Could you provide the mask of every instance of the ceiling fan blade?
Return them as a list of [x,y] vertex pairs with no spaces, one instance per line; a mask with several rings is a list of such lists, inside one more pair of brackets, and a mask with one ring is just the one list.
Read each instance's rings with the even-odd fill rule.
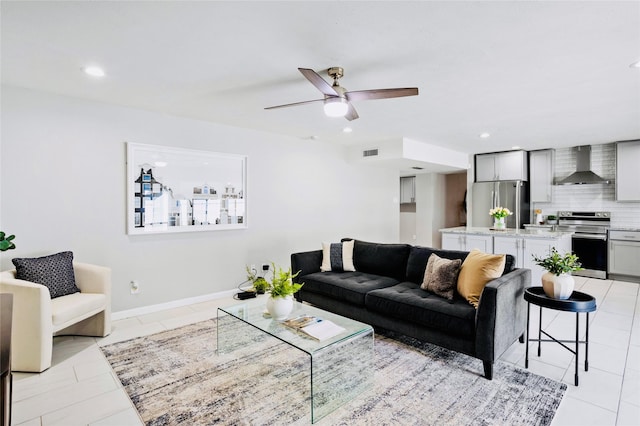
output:
[[418,95],[418,88],[393,88],[389,89],[377,89],[345,92],[346,98],[350,101],[381,99],[401,97],[412,96]]
[[312,69],[298,68],[299,71],[322,93],[328,96],[341,96],[331,85]]
[[349,107],[346,115],[345,116],[345,117],[348,121],[352,121],[359,118],[359,116],[355,109],[351,103],[348,103]]
[[326,100],[324,99],[317,99],[315,100],[305,101],[288,104],[286,104],[274,106],[263,108],[267,110],[282,108],[296,106],[297,106],[314,103],[319,102],[323,102]]

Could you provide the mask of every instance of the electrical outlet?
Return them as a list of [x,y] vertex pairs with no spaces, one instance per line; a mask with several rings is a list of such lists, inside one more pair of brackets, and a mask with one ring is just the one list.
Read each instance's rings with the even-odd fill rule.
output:
[[250,267],[250,271],[253,273],[257,273],[256,265],[255,264],[251,264]]
[[139,284],[136,280],[132,280],[130,283],[130,292],[132,295],[141,293],[140,292],[140,288]]

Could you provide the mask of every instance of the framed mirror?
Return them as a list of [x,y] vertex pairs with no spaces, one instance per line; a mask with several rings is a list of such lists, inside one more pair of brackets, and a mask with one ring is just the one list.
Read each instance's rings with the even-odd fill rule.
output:
[[247,157],[243,155],[221,153],[142,144],[127,143],[127,232],[131,235],[142,234],[242,229],[247,227],[247,198],[246,193]]

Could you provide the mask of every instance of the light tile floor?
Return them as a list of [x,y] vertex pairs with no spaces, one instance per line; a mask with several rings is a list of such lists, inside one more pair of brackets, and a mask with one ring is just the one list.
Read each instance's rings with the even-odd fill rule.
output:
[[[543,343],[542,356],[538,359],[536,342],[530,344],[529,370],[541,375],[565,382],[568,389],[553,421],[553,425],[640,425],[640,284],[576,277],[576,289],[597,297],[598,310],[590,315],[589,371],[585,373],[583,353],[580,360],[579,387],[574,386],[574,356],[556,343]],[[72,426],[79,425],[122,426],[142,424],[134,408],[101,352],[98,346],[149,334],[214,317],[218,306],[227,305],[234,302],[230,297],[122,320],[114,321],[112,334],[106,338],[68,337],[55,337],[52,368],[40,374],[14,373],[13,425],[43,426],[56,425]],[[543,309],[543,328],[557,338],[572,339],[575,335],[575,314]],[[516,342],[503,356],[502,360],[524,368],[525,345]],[[531,306],[531,329],[533,333],[538,321],[538,307]],[[585,314],[580,314],[580,330],[585,331]]]

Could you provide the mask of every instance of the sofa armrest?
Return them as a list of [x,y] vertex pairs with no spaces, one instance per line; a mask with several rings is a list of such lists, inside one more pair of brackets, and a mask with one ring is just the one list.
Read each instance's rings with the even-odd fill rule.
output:
[[524,290],[531,285],[531,273],[529,269],[520,268],[512,271],[488,283],[482,293],[476,314],[476,354],[479,359],[492,362],[496,359],[525,332],[526,324],[526,303],[524,299]]
[[320,272],[320,268],[322,263],[322,258],[323,254],[322,250],[316,250],[312,251],[291,254],[291,270],[294,274],[300,271],[300,273],[294,280],[294,282],[299,282],[300,277],[316,272]]

